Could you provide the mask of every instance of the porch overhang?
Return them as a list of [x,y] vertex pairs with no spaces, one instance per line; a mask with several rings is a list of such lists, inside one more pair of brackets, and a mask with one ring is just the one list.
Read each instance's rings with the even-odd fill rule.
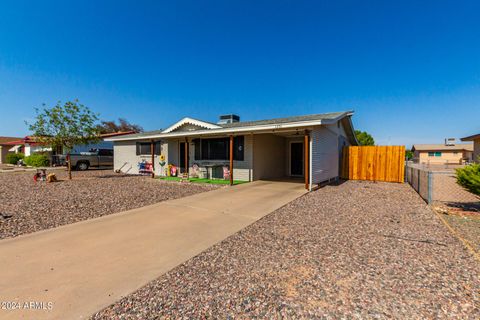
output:
[[269,133],[295,131],[296,129],[304,131],[303,130],[316,126],[324,124],[332,124],[319,120],[314,121],[308,121],[280,124],[243,127],[229,128],[198,130],[155,134],[153,135],[147,135],[140,137],[136,136],[132,137],[125,136],[116,138],[107,138],[106,141],[123,141],[140,140],[174,138],[201,136],[212,136],[238,134],[246,134],[250,133],[254,134]]

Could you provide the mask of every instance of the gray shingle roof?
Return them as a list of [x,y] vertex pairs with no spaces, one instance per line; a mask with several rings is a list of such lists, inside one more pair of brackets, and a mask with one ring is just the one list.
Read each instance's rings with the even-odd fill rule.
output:
[[[270,119],[254,121],[243,121],[227,124],[216,124],[209,122],[207,122],[219,126],[222,128],[236,128],[263,125],[281,124],[284,123],[321,120],[333,120],[352,111],[344,111],[342,112],[335,112],[329,113],[317,114],[279,118]],[[149,137],[162,134],[164,130],[155,130],[146,132],[122,136],[122,138],[137,138],[141,139],[144,137]],[[210,129],[213,132],[220,129]],[[200,120],[206,122],[206,121]]]
[[330,113],[307,115],[279,118],[269,119],[265,120],[237,122],[226,124],[220,125],[225,128],[238,127],[243,127],[261,125],[277,124],[293,122],[309,121],[320,120],[332,120],[340,116],[346,112],[336,112]]
[[139,133],[126,135],[125,135],[121,137],[126,137],[131,138],[136,137],[141,138],[147,136],[155,135],[160,134],[162,133],[163,129],[158,129],[160,130],[147,131]]

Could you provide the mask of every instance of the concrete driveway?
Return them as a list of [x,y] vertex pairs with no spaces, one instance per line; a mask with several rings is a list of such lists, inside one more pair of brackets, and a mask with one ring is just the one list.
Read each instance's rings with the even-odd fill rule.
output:
[[19,237],[0,241],[0,261],[1,271],[0,284],[0,319],[83,319],[137,289],[171,269],[305,193],[303,183],[257,181],[251,183],[216,190],[128,211]]

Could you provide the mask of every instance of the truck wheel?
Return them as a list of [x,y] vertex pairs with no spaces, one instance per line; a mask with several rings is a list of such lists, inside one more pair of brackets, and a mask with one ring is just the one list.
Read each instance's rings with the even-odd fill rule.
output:
[[80,171],[84,171],[88,169],[89,168],[89,164],[86,162],[78,162],[76,166],[76,169]]

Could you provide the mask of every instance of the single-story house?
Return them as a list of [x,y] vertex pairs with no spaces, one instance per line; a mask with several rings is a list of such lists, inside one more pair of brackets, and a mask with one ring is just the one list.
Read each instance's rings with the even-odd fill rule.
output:
[[163,130],[114,137],[105,139],[114,142],[114,170],[137,175],[147,162],[155,175],[162,176],[172,174],[171,166],[177,167],[180,175],[189,177],[196,176],[206,178],[228,178],[232,184],[233,180],[250,181],[264,179],[295,178],[305,182],[306,188],[311,190],[313,185],[329,180],[338,178],[343,147],[358,144],[351,119],[353,111],[340,112],[241,122],[238,115],[224,115],[215,123],[186,117]]
[[440,144],[417,144],[413,145],[412,150],[414,154],[414,160],[424,164],[462,164],[473,160],[473,143],[468,143],[458,144],[451,142],[450,143]]
[[472,141],[473,143],[473,160],[477,162],[480,162],[480,133],[478,134],[462,138],[461,137],[461,141]]
[[1,137],[0,138],[0,164],[5,163],[6,163],[6,155],[10,152],[12,152],[10,150],[12,147],[13,146],[8,143],[19,139],[21,138],[13,137],[7,137],[3,136]]

